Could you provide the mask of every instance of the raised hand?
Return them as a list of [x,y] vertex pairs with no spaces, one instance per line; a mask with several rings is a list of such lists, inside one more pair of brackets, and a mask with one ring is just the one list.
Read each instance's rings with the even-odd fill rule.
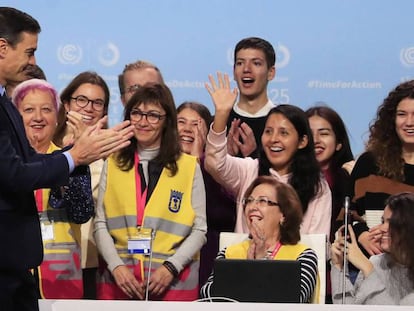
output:
[[213,101],[215,108],[215,114],[213,127],[214,131],[218,132],[222,132],[226,127],[227,120],[230,112],[237,98],[238,92],[237,87],[231,90],[230,85],[230,80],[228,75],[224,73],[224,77],[219,71],[217,74],[217,84],[212,75],[209,75],[210,84],[206,83],[205,86],[211,97]]
[[238,130],[238,128],[240,124],[240,119],[236,119],[232,120],[230,128],[227,135],[227,153],[233,156],[237,156],[239,154],[240,150],[238,144],[240,138],[240,134]]
[[247,157],[247,156],[251,155],[256,148],[257,146],[254,134],[252,129],[247,124],[243,122],[238,128],[239,136],[242,139],[238,139],[236,143],[243,157]]
[[204,120],[200,118],[200,119],[197,120],[197,126],[193,127],[194,135],[194,143],[192,144],[191,151],[191,155],[195,156],[200,159],[204,152],[205,145],[206,141],[207,131],[207,126]]
[[[348,260],[356,267],[361,270],[366,277],[372,270],[372,265],[368,258],[364,255],[358,245],[358,243],[351,225],[348,225],[348,230],[350,239],[347,243],[346,255]],[[343,232],[344,226],[342,226],[337,230],[336,238],[334,242],[331,247],[331,258],[332,262],[338,269],[342,270],[343,262],[343,258],[345,250],[345,237],[343,236]]]
[[347,255],[348,259],[353,265],[359,269],[364,273],[365,277],[372,271],[373,267],[371,263],[368,258],[364,255],[359,246],[355,235],[351,225],[349,225],[348,228],[349,233],[350,237],[350,242],[347,243],[348,247],[348,251]]
[[252,237],[252,244],[254,247],[254,256],[253,258],[257,259],[261,259],[266,257],[267,253],[266,244],[266,236],[265,232],[263,228],[255,218],[252,223],[252,225],[250,229],[250,233]]
[[73,136],[74,142],[78,138],[79,138],[81,134],[85,131],[88,126],[82,121],[82,116],[80,113],[73,111],[69,111],[67,114],[67,121],[66,123],[69,129],[69,132],[71,132]]

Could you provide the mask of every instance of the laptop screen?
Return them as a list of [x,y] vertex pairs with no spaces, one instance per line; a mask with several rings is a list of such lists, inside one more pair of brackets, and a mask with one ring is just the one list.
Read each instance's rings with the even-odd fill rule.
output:
[[212,288],[212,298],[220,301],[219,297],[228,298],[242,302],[268,302],[291,303],[296,303],[300,302],[300,262],[295,260],[260,260],[238,259],[217,259],[214,263],[214,282]]

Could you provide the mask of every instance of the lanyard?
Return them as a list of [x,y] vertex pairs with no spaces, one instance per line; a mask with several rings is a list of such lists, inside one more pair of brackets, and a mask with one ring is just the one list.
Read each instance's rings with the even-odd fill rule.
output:
[[135,178],[136,192],[136,198],[137,220],[137,226],[139,227],[141,226],[143,221],[143,216],[146,202],[147,190],[147,186],[144,191],[144,192],[141,193],[141,178],[138,172],[139,159],[138,154],[139,153],[135,152],[134,159]]
[[280,242],[278,242],[271,254],[269,258],[271,259],[275,259],[274,258],[280,249],[282,245]]
[[38,213],[39,212],[43,212],[44,208],[43,207],[43,190],[41,189],[37,189],[39,190],[35,190],[35,199]]

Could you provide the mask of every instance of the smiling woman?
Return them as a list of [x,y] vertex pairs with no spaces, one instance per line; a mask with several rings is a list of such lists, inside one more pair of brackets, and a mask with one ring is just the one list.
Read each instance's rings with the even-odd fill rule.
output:
[[204,168],[204,152],[208,128],[212,120],[211,114],[207,107],[200,103],[191,101],[186,101],[178,106],[177,111],[177,119],[178,133],[182,152],[198,157],[203,176],[206,192],[206,212],[208,228],[207,229],[207,241],[201,250],[200,259],[200,273],[199,280],[201,285],[205,283],[213,268],[214,260],[219,250],[219,240],[220,232],[233,232],[235,223],[236,215],[235,211],[236,207],[236,203],[232,195],[223,188]]
[[361,216],[365,215],[369,222],[362,221],[354,225],[354,230],[358,241],[368,255],[380,254],[382,251],[377,240],[372,238],[373,231],[367,227],[379,224],[381,212],[385,205],[385,200],[391,195],[406,191],[414,192],[414,80],[410,80],[401,83],[391,90],[378,108],[376,117],[371,123],[368,143],[366,152],[359,157],[351,174],[351,182],[353,201],[353,207]]
[[391,304],[396,305],[405,304],[414,305],[414,241],[412,237],[412,231],[414,227],[414,194],[406,192],[391,196],[386,200],[381,223],[377,228],[377,234],[375,238],[384,254],[372,256],[369,260],[362,254],[351,226],[349,227],[351,239],[347,247],[347,257],[349,261],[361,270],[354,286],[347,277],[345,281],[346,289],[342,288],[343,283],[341,279],[344,249],[344,238],[339,231],[336,239],[331,248],[332,254],[332,294],[334,303],[341,303],[343,291],[347,294],[345,303],[364,304]]
[[[94,206],[92,196],[89,170],[85,166],[83,172],[77,172],[74,176],[69,178],[68,186],[49,189],[39,189],[35,191],[37,211],[43,228],[44,259],[37,272],[39,287],[42,298],[57,299],[71,298],[78,299],[83,298],[83,281],[80,266],[81,247],[79,238],[80,232],[80,223],[84,223],[90,219],[94,211]],[[57,92],[51,84],[43,80],[37,79],[32,79],[21,83],[14,90],[12,99],[21,114],[26,131],[26,135],[32,146],[40,154],[52,153],[61,149],[51,142],[56,127],[57,111],[59,100]]]
[[88,125],[94,125],[97,121],[108,113],[109,99],[109,89],[103,78],[95,72],[86,71],[79,74],[73,79],[61,93],[60,100],[61,98],[62,105],[59,110],[58,117],[58,125],[53,140],[57,145],[63,147],[64,145],[71,144],[79,133],[73,132],[66,124],[66,113],[69,111],[74,111],[80,114],[81,124]]
[[[205,205],[205,191],[201,170],[196,158],[181,152],[177,129],[177,115],[174,100],[170,90],[165,84],[145,84],[134,93],[125,106],[124,118],[134,126],[134,136],[131,140],[131,145],[106,160],[101,177],[94,232],[98,247],[108,266],[100,274],[98,298],[107,299],[124,299],[177,300],[190,301],[198,298],[199,263],[199,252],[205,241],[206,226]],[[146,241],[154,239],[149,246],[143,247],[140,243],[145,232]],[[152,256],[145,255],[152,250]]]
[[[55,144],[62,147],[72,144],[85,128],[89,125],[94,125],[97,121],[108,113],[109,99],[110,95],[108,86],[102,77],[94,72],[87,71],[79,74],[71,81],[61,93],[60,97],[62,104],[59,109],[58,116],[58,124],[53,139]],[[95,274],[98,263],[98,254],[92,232],[93,229],[92,220],[81,226],[82,254],[82,265],[84,277],[85,291],[84,298],[96,298],[96,278]],[[101,159],[90,164],[92,192],[94,200],[96,205],[98,193],[99,180],[103,164],[103,160]],[[67,119],[66,114],[70,111],[77,112],[78,119],[77,128],[73,129],[67,126],[66,121]]]
[[[300,280],[301,286],[300,295],[300,302],[305,303],[310,301],[314,293],[319,291],[317,279],[317,257],[314,251],[305,245],[299,243],[300,237],[300,227],[302,220],[302,209],[298,195],[290,185],[280,182],[269,176],[259,176],[250,184],[245,193],[243,199],[244,214],[250,234],[250,239],[241,243],[228,246],[219,252],[216,259],[286,260],[296,260],[301,262],[301,275]],[[202,299],[212,297],[214,285],[214,271],[200,291]]]
[[328,183],[332,193],[332,205],[331,228],[330,241],[334,241],[334,234],[339,227],[343,224],[344,216],[344,211],[343,207],[345,198],[348,194],[350,182],[350,175],[352,168],[348,170],[343,167],[349,164],[354,165],[353,156],[350,146],[349,139],[345,125],[342,119],[336,111],[326,105],[317,105],[308,109],[306,112],[312,132],[314,141],[316,158]]
[[320,168],[315,156],[312,134],[307,117],[303,110],[293,105],[280,105],[271,109],[265,119],[265,124],[261,139],[262,144],[258,159],[247,157],[241,159],[228,154],[226,131],[226,122],[237,96],[237,92],[230,89],[230,81],[228,75],[218,74],[217,82],[210,76],[210,83],[207,87],[215,106],[215,116],[207,137],[205,166],[207,171],[237,198],[238,206],[235,232],[248,232],[247,224],[243,218],[243,208],[241,204],[242,195],[252,180],[261,175],[268,175],[282,182],[290,184],[298,194],[301,202],[304,216],[301,228],[301,234],[317,233],[329,235],[330,231],[331,203],[331,193],[327,183],[320,173]]

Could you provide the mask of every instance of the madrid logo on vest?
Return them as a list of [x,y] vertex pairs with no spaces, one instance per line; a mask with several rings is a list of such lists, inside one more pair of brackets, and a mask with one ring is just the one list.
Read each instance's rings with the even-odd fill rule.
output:
[[171,212],[176,213],[180,210],[182,199],[183,193],[175,190],[171,190],[170,194],[169,205],[168,207]]

